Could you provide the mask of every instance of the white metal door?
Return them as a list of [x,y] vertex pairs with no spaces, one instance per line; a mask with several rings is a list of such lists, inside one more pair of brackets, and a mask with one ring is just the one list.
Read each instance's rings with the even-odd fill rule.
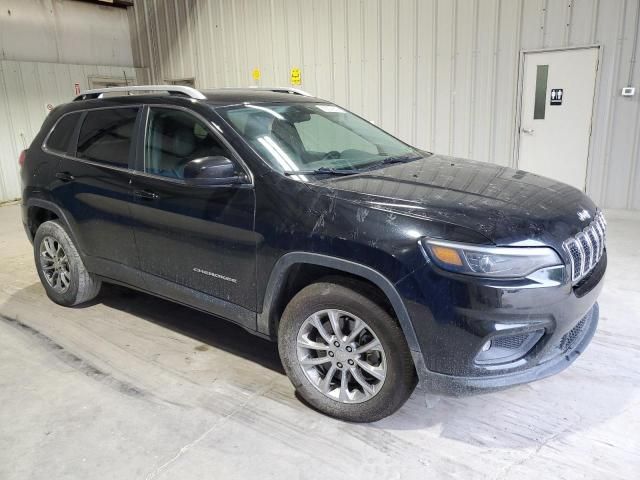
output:
[[598,47],[557,51],[525,53],[520,130],[519,157],[518,168],[558,180],[584,190],[586,182],[587,165],[596,75],[598,62]]

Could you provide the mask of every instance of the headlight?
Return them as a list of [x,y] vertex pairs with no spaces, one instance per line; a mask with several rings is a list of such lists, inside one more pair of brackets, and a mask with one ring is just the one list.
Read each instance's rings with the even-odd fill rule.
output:
[[526,277],[537,271],[547,267],[564,266],[561,260],[553,249],[545,247],[491,247],[449,242],[438,240],[422,239],[420,243],[428,256],[437,266],[449,271],[472,275],[499,278],[519,278]]

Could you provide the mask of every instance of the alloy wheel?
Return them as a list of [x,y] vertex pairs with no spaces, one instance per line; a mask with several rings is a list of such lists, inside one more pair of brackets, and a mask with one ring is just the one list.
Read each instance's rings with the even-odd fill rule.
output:
[[58,293],[64,293],[69,289],[71,282],[71,277],[69,261],[67,256],[60,242],[51,236],[45,236],[40,245],[40,265],[44,276],[48,284]]
[[328,309],[314,313],[305,320],[299,330],[297,338],[297,356],[299,364],[308,380],[324,395],[342,403],[359,403],[369,400],[379,392],[386,378],[387,364],[385,352],[377,336],[366,322],[353,314],[338,309]]

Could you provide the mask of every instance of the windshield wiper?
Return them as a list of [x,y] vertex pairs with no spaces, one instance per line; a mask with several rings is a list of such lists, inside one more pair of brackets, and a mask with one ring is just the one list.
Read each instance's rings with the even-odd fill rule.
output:
[[282,173],[288,176],[303,175],[319,175],[323,174],[336,175],[350,175],[360,173],[386,165],[397,163],[404,163],[422,158],[424,158],[420,155],[412,154],[407,155],[391,156],[367,166],[363,168],[352,168],[344,169],[325,167],[312,170],[293,170],[285,171]]
[[341,169],[322,167],[317,169],[311,170],[296,170],[284,171],[283,174],[288,176],[303,175],[319,175],[323,174],[336,175],[350,175],[354,174],[361,173],[359,170],[353,169]]
[[409,154],[407,155],[403,155],[393,156],[387,157],[377,162],[371,164],[365,167],[366,170],[370,170],[382,167],[382,166],[399,163],[405,163],[423,158],[423,155]]
[[404,163],[422,158],[422,156],[413,154],[408,154],[410,155],[391,156],[384,159],[380,162],[378,162],[378,165],[382,164],[383,165],[397,163]]

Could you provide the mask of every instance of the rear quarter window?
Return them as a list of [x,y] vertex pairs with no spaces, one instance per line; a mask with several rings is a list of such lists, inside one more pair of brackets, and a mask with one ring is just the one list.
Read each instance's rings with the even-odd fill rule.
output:
[[45,144],[46,148],[52,151],[63,153],[69,152],[70,148],[70,142],[81,113],[72,113],[64,116],[56,123]]
[[139,108],[113,108],[89,111],[86,116],[80,131],[77,148],[77,157],[113,166],[128,167],[129,154],[133,138],[135,122]]

